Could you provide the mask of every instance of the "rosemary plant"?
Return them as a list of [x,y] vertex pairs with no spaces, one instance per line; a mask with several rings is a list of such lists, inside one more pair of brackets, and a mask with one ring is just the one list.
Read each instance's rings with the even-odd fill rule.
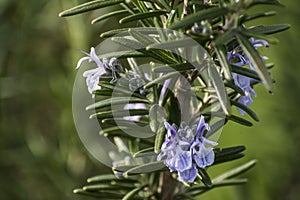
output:
[[[211,177],[207,171],[215,165],[244,157],[245,146],[219,147],[217,141],[221,134],[222,128],[228,123],[234,122],[244,126],[253,126],[248,116],[255,121],[260,120],[250,106],[256,97],[255,86],[261,83],[271,94],[273,81],[270,70],[273,66],[272,62],[260,53],[260,49],[267,48],[278,41],[269,35],[289,29],[289,25],[284,24],[248,26],[249,22],[253,24],[257,18],[270,17],[277,13],[269,11],[249,14],[249,8],[265,5],[283,6],[278,0],[102,0],[94,0],[64,11],[58,15],[64,17],[100,9],[114,5],[115,10],[108,13],[100,12],[100,16],[92,20],[92,25],[108,18],[117,18],[126,28],[115,29],[101,33],[101,37],[108,38],[106,45],[91,48],[90,52],[81,51],[85,56],[78,61],[77,70],[84,65],[90,68],[83,73],[88,90],[94,103],[87,106],[87,110],[94,111],[90,118],[96,119],[101,127],[100,133],[117,146],[118,152],[106,151],[111,160],[112,173],[99,175],[88,179],[88,185],[73,191],[78,194],[94,196],[100,199],[157,199],[161,200],[174,199],[195,199],[200,195],[217,187],[244,184],[248,179],[236,177],[254,166],[256,161],[252,160],[217,177]],[[105,50],[114,45],[118,47],[108,51]]]

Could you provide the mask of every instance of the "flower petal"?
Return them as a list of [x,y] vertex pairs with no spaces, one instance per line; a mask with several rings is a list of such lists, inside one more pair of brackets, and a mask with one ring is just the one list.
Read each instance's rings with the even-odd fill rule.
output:
[[194,182],[195,178],[196,180],[198,170],[197,169],[195,164],[193,164],[192,167],[184,171],[180,172],[178,172],[179,180],[187,182]]
[[190,168],[191,168],[192,164],[192,156],[191,151],[182,151],[184,152],[180,153],[176,159],[175,165],[175,169],[179,172],[181,172]]

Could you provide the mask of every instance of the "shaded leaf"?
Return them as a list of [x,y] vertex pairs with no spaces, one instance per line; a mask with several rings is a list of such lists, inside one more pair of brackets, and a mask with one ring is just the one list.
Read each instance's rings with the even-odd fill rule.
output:
[[253,27],[248,29],[248,30],[252,30],[251,31],[263,34],[272,34],[284,31],[290,28],[290,25],[286,24],[279,24],[275,25],[265,26],[262,25]]
[[231,104],[236,106],[246,112],[250,117],[256,121],[259,121],[259,119],[255,112],[253,111],[248,107],[236,101],[232,100],[231,99]]
[[256,5],[262,4],[267,5],[272,5],[281,6],[285,6],[282,4],[277,0],[252,0],[248,2],[251,2],[248,4],[248,8],[253,6]]
[[236,122],[242,125],[249,126],[249,127],[253,125],[251,122],[240,117],[233,115],[229,116],[227,118],[232,121]]
[[241,22],[243,22],[241,23],[249,21],[263,17],[267,17],[276,15],[277,13],[273,11],[269,11],[271,12],[260,13],[252,15],[246,15],[242,18]]
[[123,200],[128,200],[132,199],[132,197],[136,195],[139,191],[143,190],[146,185],[141,185],[143,186],[140,186],[132,190],[125,195],[122,199]]
[[212,186],[212,182],[208,174],[205,169],[201,168],[198,169],[198,173],[200,176],[201,180],[206,186],[210,187]]
[[261,80],[258,75],[256,71],[243,67],[232,65],[231,66],[232,72],[242,75],[246,76],[247,77],[255,79],[259,81]]
[[82,189],[76,189],[72,191],[74,192],[73,193],[82,195],[94,197],[101,198],[105,198],[107,200],[119,200],[124,195],[120,194],[119,194],[115,192],[103,191],[93,192],[89,192]]

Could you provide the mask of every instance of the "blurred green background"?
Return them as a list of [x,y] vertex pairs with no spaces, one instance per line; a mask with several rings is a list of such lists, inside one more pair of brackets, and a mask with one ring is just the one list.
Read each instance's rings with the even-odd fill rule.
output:
[[[78,59],[82,56],[78,49],[89,50],[90,46],[95,46],[102,40],[97,36],[102,32],[112,28],[113,21],[109,20],[96,25],[90,25],[91,18],[101,14],[99,11],[63,19],[58,17],[58,13],[62,10],[83,2],[74,0],[29,0],[25,1],[11,0],[0,0],[0,133],[0,200],[29,200],[92,199],[71,194],[73,189],[82,186],[85,182],[86,178],[109,170],[98,162],[92,159],[79,140],[73,123],[71,103],[73,82],[76,75],[74,68]],[[272,71],[273,76],[276,80],[274,87],[274,95],[270,95],[261,87],[257,88],[258,95],[252,108],[257,111],[261,121],[251,128],[247,128],[232,124],[224,128],[222,137],[219,142],[221,146],[229,146],[243,144],[247,146],[246,157],[240,160],[218,166],[209,173],[217,175],[226,169],[253,158],[258,158],[258,165],[244,176],[250,179],[248,185],[229,188],[216,189],[202,196],[203,200],[213,199],[232,200],[295,200],[300,199],[300,162],[299,158],[300,148],[298,144],[300,140],[299,106],[300,102],[300,71],[298,59],[300,55],[299,25],[300,14],[298,1],[283,1],[287,8],[273,8],[278,11],[277,17],[258,21],[263,24],[278,23],[288,23],[293,26],[289,31],[275,35],[281,42],[262,52],[275,62],[276,66]]]

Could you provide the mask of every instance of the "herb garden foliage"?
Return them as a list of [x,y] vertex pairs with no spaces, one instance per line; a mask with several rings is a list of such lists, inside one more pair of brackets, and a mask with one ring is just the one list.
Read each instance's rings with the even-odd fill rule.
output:
[[[269,35],[286,30],[290,26],[285,24],[263,25],[247,27],[247,22],[255,23],[256,18],[274,16],[274,12],[247,14],[249,8],[264,5],[283,6],[278,0],[190,0],[150,0],[94,0],[59,13],[61,17],[69,16],[99,9],[101,15],[92,20],[93,24],[112,17],[118,17],[120,24],[129,24],[128,28],[116,29],[101,33],[101,37],[112,37],[112,41],[133,50],[126,52],[115,52],[108,55],[97,55],[93,46],[90,53],[83,52],[86,56],[79,60],[77,68],[84,62],[91,61],[96,67],[83,73],[88,89],[97,102],[86,108],[97,112],[90,117],[97,118],[103,130],[99,133],[108,137],[122,150],[123,158],[119,160],[112,156],[113,174],[95,176],[86,180],[89,184],[73,191],[78,194],[93,196],[101,199],[192,199],[216,187],[244,184],[248,180],[236,177],[256,165],[254,160],[213,178],[208,175],[207,169],[217,164],[234,160],[243,157],[244,146],[221,148],[211,139],[227,122],[234,122],[244,126],[252,126],[252,122],[244,117],[248,115],[255,121],[260,120],[250,106],[256,95],[254,88],[255,84],[262,84],[271,93],[273,81],[269,70],[273,65],[268,59],[259,53],[259,48],[267,48],[278,41]],[[189,39],[190,38],[203,47],[210,58],[198,56]],[[101,8],[116,5],[117,10],[107,13],[101,13]],[[139,66],[141,58],[149,65],[146,73]],[[196,101],[186,98],[190,92],[194,92]],[[181,108],[180,101],[185,101],[184,109]],[[113,105],[118,105],[120,109],[115,111]],[[237,107],[236,115],[231,107]],[[135,125],[139,125],[140,129],[135,130]]]

